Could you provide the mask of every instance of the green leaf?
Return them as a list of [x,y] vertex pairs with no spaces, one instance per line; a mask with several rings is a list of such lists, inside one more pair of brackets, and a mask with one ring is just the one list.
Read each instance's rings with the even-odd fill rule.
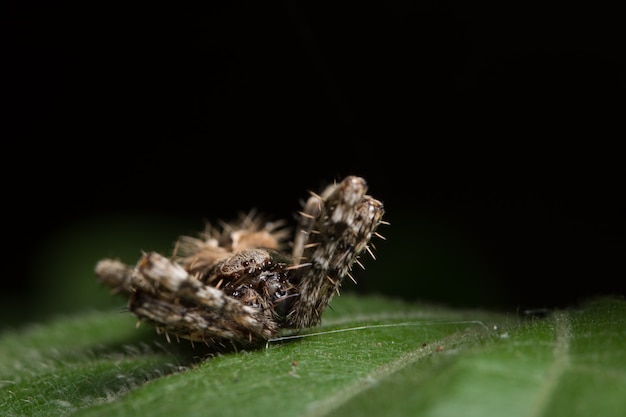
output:
[[231,416],[267,415],[278,416],[383,415],[405,416],[562,416],[621,416],[626,405],[626,301],[616,298],[595,299],[577,308],[555,311],[542,317],[471,310],[460,311],[429,305],[345,294],[333,300],[332,308],[325,313],[323,326],[298,333],[304,337],[285,338],[248,351],[220,351],[182,341],[169,344],[146,325],[136,329],[132,315],[116,311],[96,311],[59,318],[51,322],[3,332],[0,336],[0,416],[204,416],[208,415]]

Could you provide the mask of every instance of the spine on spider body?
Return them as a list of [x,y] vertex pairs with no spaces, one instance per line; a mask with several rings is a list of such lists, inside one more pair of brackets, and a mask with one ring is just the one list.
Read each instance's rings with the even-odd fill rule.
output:
[[358,258],[365,250],[373,256],[369,246],[371,237],[376,234],[377,227],[383,223],[383,203],[366,194],[367,185],[364,179],[351,175],[340,182],[327,187],[320,195],[314,194],[307,201],[302,212],[299,226],[295,236],[292,257],[295,264],[303,264],[302,268],[297,269],[294,283],[297,287],[298,296],[287,318],[288,325],[297,328],[310,327],[319,324],[323,312],[339,289],[345,276],[349,275],[354,264],[359,262]]

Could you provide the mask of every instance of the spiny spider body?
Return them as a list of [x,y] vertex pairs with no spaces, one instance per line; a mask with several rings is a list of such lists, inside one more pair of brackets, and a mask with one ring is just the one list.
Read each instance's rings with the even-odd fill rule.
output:
[[382,203],[368,195],[365,179],[350,175],[340,182],[329,185],[320,195],[312,193],[301,212],[290,255],[283,250],[289,235],[284,222],[266,222],[253,212],[230,224],[225,224],[219,229],[209,226],[199,238],[183,236],[177,241],[173,257],[169,258],[154,252],[144,254],[135,266],[126,265],[116,260],[104,259],[96,265],[96,274],[100,281],[129,297],[128,309],[142,321],[152,324],[162,334],[212,344],[230,341],[236,344],[258,344],[274,337],[281,328],[305,328],[319,324],[323,312],[339,289],[345,276],[349,276],[353,266],[364,251],[371,253],[370,240],[381,223],[384,212]]

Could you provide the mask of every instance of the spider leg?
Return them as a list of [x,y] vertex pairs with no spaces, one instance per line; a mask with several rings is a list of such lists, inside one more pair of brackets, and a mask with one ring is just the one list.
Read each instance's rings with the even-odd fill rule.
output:
[[102,260],[97,264],[96,273],[102,281],[122,292],[131,294],[129,309],[142,320],[149,322],[165,333],[171,333],[186,339],[209,342],[217,338],[225,338],[246,343],[271,338],[276,332],[277,324],[267,318],[259,309],[244,305],[240,301],[228,296],[219,289],[204,284],[190,274],[180,265],[157,253],[147,253],[140,259],[135,269],[115,260]]
[[[258,323],[252,327],[241,323],[249,320],[230,319],[219,311],[199,306],[189,305],[176,300],[165,299],[146,292],[139,291],[132,295],[129,303],[130,309],[140,320],[152,324],[159,333],[164,333],[167,337],[171,334],[178,338],[202,342],[208,345],[223,340],[228,340],[245,344],[249,344],[270,338],[275,334],[274,330],[267,329],[263,330],[263,326]],[[259,320],[249,313],[239,318],[247,317],[253,320]]]
[[341,285],[343,279],[350,271],[361,253],[369,249],[368,244],[377,227],[381,224],[384,211],[382,203],[366,194],[368,185],[361,177],[349,176],[342,181],[326,188],[320,195],[314,194],[308,200],[301,215],[300,224],[295,236],[292,256],[296,264],[305,262],[311,264],[294,271],[294,279],[299,295],[287,319],[290,326],[298,328],[309,327],[318,324],[323,312]]
[[113,292],[129,295],[136,291],[136,289],[148,287],[148,284],[138,272],[135,267],[129,266],[119,261],[111,259],[102,259],[97,264],[95,270],[96,275],[99,281],[111,287]]

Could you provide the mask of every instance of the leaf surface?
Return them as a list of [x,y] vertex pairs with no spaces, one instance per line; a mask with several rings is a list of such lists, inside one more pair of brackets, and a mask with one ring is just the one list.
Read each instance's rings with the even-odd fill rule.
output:
[[169,344],[145,325],[136,330],[133,316],[115,311],[98,311],[58,318],[50,322],[0,334],[0,415],[5,416],[194,416],[217,415],[328,416],[332,415],[519,416],[619,416],[626,408],[626,301],[612,297],[591,301],[580,308],[551,312],[544,317],[523,316],[482,311],[446,309],[442,307],[346,294],[333,300],[332,309],[325,313],[323,326],[307,330],[247,351],[217,351],[183,341]]

